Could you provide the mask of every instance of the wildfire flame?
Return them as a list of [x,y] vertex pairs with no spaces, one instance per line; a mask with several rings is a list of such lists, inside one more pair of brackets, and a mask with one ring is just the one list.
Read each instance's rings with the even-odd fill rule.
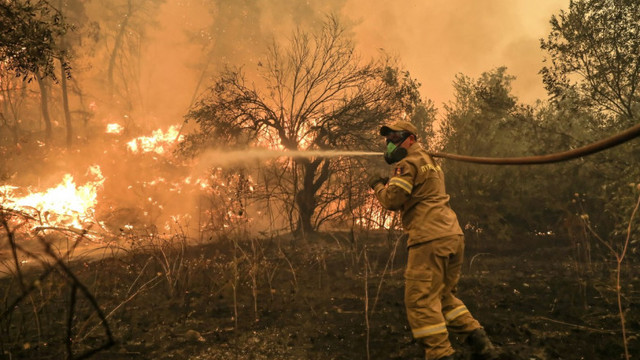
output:
[[129,141],[127,144],[128,149],[133,153],[148,153],[153,152],[159,154],[163,154],[177,143],[183,141],[184,136],[179,133],[179,126],[173,125],[169,127],[166,133],[159,129],[153,131],[151,136],[142,136]]
[[97,202],[97,193],[103,187],[104,179],[99,166],[95,165],[87,170],[97,180],[88,182],[80,187],[76,185],[72,175],[66,174],[58,185],[41,192],[32,192],[24,196],[16,195],[21,188],[10,185],[0,186],[0,203],[4,207],[31,213],[34,209],[44,216],[40,218],[44,225],[82,228],[88,222],[93,221],[93,210]]
[[124,127],[121,125],[117,123],[110,123],[112,124],[107,124],[107,126],[106,133],[111,134],[120,134],[124,131]]
[[[118,174],[108,173],[107,187],[99,165],[95,165],[89,168],[90,181],[78,186],[71,174],[66,174],[59,184],[49,189],[35,191],[11,185],[0,186],[0,208],[17,210],[33,220],[23,220],[32,230],[45,231],[50,227],[81,228],[85,229],[92,224],[97,224],[108,232],[120,230],[130,232],[151,223],[162,227],[162,220],[171,219],[165,223],[164,229],[182,221],[188,222],[192,215],[189,209],[173,206],[171,193],[187,197],[198,196],[198,228],[208,231],[217,231],[235,224],[252,222],[252,218],[246,214],[244,198],[254,192],[256,183],[249,174],[225,174],[221,167],[204,177],[182,173],[183,168],[175,172],[166,172],[154,177],[152,173],[145,174],[132,184],[121,183],[109,179],[119,179]],[[164,156],[153,156],[146,159],[155,161],[168,155],[174,146],[185,139],[178,125],[172,125],[165,131],[159,129],[152,132],[151,136],[141,136],[130,140],[119,150],[128,152],[130,156],[151,153]],[[123,205],[123,209],[135,208],[140,217],[123,218],[104,216],[104,223],[95,217],[99,194],[108,199],[110,193],[114,193],[122,186],[125,191],[133,190],[137,201]],[[396,227],[396,219],[372,203],[366,203],[356,210],[356,223],[360,226],[376,229]],[[274,134],[263,131],[255,143],[271,150],[283,150],[283,146]],[[108,123],[106,133],[121,134],[125,129],[119,123]],[[284,157],[273,160],[287,167],[292,163],[291,158]],[[104,205],[104,209],[119,208],[117,203]],[[305,141],[309,140],[308,135],[301,134]],[[10,221],[20,221],[18,216]],[[116,173],[122,169],[115,167]],[[110,213],[119,214],[116,210]]]

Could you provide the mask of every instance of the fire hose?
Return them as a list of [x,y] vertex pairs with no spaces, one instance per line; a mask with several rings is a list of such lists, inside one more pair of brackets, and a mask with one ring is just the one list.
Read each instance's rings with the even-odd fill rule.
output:
[[561,152],[544,155],[520,157],[486,157],[470,156],[439,152],[429,152],[430,156],[444,158],[459,161],[483,164],[506,165],[522,165],[545,164],[565,161],[590,155],[616,146],[640,136],[640,122],[634,126],[615,135],[576,149]]

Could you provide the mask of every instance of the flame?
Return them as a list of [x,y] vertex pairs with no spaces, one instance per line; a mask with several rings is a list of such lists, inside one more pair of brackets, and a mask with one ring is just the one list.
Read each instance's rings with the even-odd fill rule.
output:
[[309,121],[302,124],[298,132],[297,136],[299,140],[298,142],[300,150],[310,150],[310,147],[315,139],[316,135],[317,135],[313,129],[318,125],[318,119],[309,119]]
[[[254,145],[260,148],[265,148],[271,150],[285,150],[285,147],[281,143],[280,135],[272,128],[263,128],[258,131],[258,135]],[[307,123],[302,124],[296,135],[298,150],[309,150],[315,138],[316,134],[314,129],[319,125],[319,119],[310,119]]]
[[73,176],[65,174],[61,182],[56,186],[40,192],[34,192],[22,197],[17,195],[19,187],[8,185],[0,186],[0,203],[3,207],[32,213],[34,209],[43,217],[38,216],[43,225],[81,228],[89,222],[93,222],[94,209],[97,202],[97,193],[103,187],[104,179],[99,166],[94,165],[87,171],[97,180],[88,182],[80,187],[76,185]]
[[169,127],[166,133],[159,129],[153,131],[151,136],[142,136],[129,141],[127,144],[128,149],[133,153],[148,153],[153,152],[159,154],[163,154],[177,143],[183,141],[184,136],[180,134],[178,126],[173,125]]
[[384,229],[388,230],[394,228],[399,225],[397,222],[398,220],[394,214],[382,208],[373,195],[366,199],[364,204],[353,211],[357,216],[355,220],[356,224],[364,228],[380,230]]
[[285,148],[280,142],[279,138],[277,134],[273,129],[268,128],[264,128],[259,130],[255,145],[260,148],[265,148],[271,150],[285,150]]
[[117,123],[110,123],[112,124],[107,124],[107,126],[106,133],[111,134],[120,134],[124,131],[124,127],[121,125]]

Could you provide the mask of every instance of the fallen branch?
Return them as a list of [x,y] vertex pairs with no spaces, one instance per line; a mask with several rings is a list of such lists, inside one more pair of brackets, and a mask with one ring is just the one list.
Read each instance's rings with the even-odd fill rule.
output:
[[541,320],[555,323],[563,325],[572,327],[577,329],[584,330],[592,332],[610,334],[616,334],[619,332],[614,330],[599,329],[586,326],[569,323],[557,320],[542,316],[537,316],[532,318],[532,319],[537,320]]

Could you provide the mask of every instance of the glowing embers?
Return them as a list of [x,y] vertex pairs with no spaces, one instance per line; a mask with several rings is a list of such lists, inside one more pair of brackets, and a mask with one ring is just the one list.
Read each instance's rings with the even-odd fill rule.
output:
[[66,174],[58,185],[40,192],[33,192],[29,190],[27,195],[20,194],[24,192],[18,187],[10,185],[0,186],[0,204],[3,208],[20,211],[32,217],[36,225],[84,228],[91,223],[95,223],[94,216],[94,209],[97,202],[97,193],[103,187],[104,179],[99,166],[95,165],[88,169],[88,175],[94,179],[81,186],[77,186],[71,174]]
[[124,127],[121,125],[117,123],[109,123],[111,124],[107,124],[106,133],[109,134],[115,134],[119,135],[120,134],[124,131]]
[[172,124],[166,132],[164,132],[160,129],[153,131],[151,136],[142,136],[134,139],[128,142],[127,145],[128,150],[134,153],[149,153],[153,152],[159,154],[163,154],[174,147],[179,142],[183,141],[184,136],[179,133],[179,127]]

